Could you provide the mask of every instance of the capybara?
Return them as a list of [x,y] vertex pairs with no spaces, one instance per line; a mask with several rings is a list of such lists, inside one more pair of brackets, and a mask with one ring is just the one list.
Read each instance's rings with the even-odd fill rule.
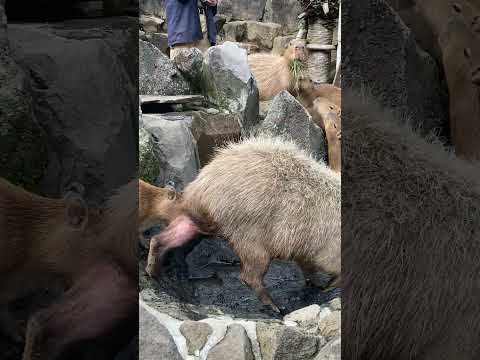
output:
[[337,172],[341,172],[341,116],[340,109],[326,98],[318,97],[320,98],[315,99],[313,108],[316,114],[318,114],[322,124],[323,129],[324,129],[327,142],[328,152],[328,164],[331,169]]
[[318,163],[292,143],[278,138],[257,137],[234,143],[218,151],[212,161],[201,170],[197,178],[185,188],[182,201],[182,211],[163,232],[151,239],[147,271],[151,275],[156,275],[160,257],[169,249],[184,245],[200,234],[217,234],[228,240],[241,261],[241,280],[253,289],[265,305],[269,305],[275,312],[279,311],[264,286],[262,281],[272,259],[295,260],[308,275],[319,271],[329,273],[334,277],[332,287],[340,283],[341,265],[340,250],[341,200],[340,177],[323,163]]
[[56,245],[61,242],[71,247],[70,238],[75,244],[75,239],[84,231],[88,220],[88,210],[85,203],[79,194],[68,192],[63,199],[55,199],[47,198],[30,193],[0,177],[0,274],[2,278],[0,282],[0,331],[6,335],[17,341],[22,338],[8,312],[7,304],[32,287],[37,286],[40,281],[38,271],[43,268],[46,273],[56,273],[57,262],[61,262],[61,250]]
[[[74,343],[99,336],[136,311],[138,290],[138,264],[137,251],[139,230],[157,222],[168,222],[175,213],[170,206],[176,202],[176,193],[171,189],[156,188],[135,179],[120,188],[107,201],[102,212],[92,214],[78,195],[69,193],[64,199],[51,199],[32,194],[3,180],[0,181],[0,223],[1,237],[0,248],[2,280],[0,284],[1,305],[5,306],[16,298],[23,291],[46,285],[53,279],[59,279],[67,291],[55,304],[30,317],[27,326],[26,346],[23,360],[54,358],[52,354],[59,354]],[[5,310],[5,327],[17,341],[20,336]],[[98,299],[100,293],[102,303],[108,303],[108,317]],[[117,296],[122,291],[126,296]]]
[[367,359],[372,360],[399,359],[445,360],[452,359],[474,360],[480,358],[480,222],[480,163],[463,161],[453,156],[434,138],[425,139],[386,110],[380,108],[366,94],[352,95],[347,89],[343,89],[343,121],[348,124],[344,131],[348,140],[343,144],[344,169],[342,176],[342,216],[344,220],[342,224],[342,337],[349,340],[342,343],[342,359]]
[[298,83],[298,89],[296,95],[297,98],[304,107],[308,109],[312,107],[313,103],[316,98],[321,97],[328,99],[340,109],[341,109],[341,88],[331,84],[325,83],[318,84],[314,82],[308,77],[302,77]]
[[306,61],[308,54],[306,47],[305,40],[297,39],[292,40],[282,56],[267,54],[253,54],[248,57],[250,68],[255,78],[259,92],[259,97],[261,101],[270,100],[283,90],[293,92],[295,87],[296,80],[292,72],[291,67],[294,60],[298,60],[302,62]]

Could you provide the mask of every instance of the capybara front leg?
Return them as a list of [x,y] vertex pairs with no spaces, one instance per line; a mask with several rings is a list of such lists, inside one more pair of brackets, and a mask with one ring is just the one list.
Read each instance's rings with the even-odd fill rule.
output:
[[75,282],[71,288],[62,296],[58,302],[47,308],[39,311],[30,318],[27,325],[26,342],[22,360],[54,360],[72,345],[82,341],[94,339],[107,335],[120,323],[128,318],[137,310],[138,298],[138,287],[136,281],[125,273],[120,267],[113,263],[102,263],[94,266]]
[[275,313],[280,313],[280,309],[275,304],[269,294],[263,283],[263,279],[268,270],[271,260],[269,255],[264,250],[252,249],[247,254],[243,254],[237,251],[241,264],[241,269],[240,280],[253,289],[263,304],[272,308]]
[[158,273],[164,256],[168,250],[182,246],[194,239],[200,232],[198,227],[188,215],[180,215],[161,233],[151,238],[147,263],[146,272],[151,276],[156,276]]

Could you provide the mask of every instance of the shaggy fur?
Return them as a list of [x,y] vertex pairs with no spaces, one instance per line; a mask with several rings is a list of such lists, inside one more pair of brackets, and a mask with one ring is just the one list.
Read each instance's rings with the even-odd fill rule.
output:
[[305,61],[307,57],[307,52],[304,41],[298,40],[293,40],[282,56],[266,54],[253,54],[248,57],[250,68],[255,78],[259,92],[260,101],[265,101],[273,99],[279,93],[284,90],[294,93],[295,79],[291,71],[290,66],[295,59]]
[[364,95],[357,97],[344,91],[343,121],[347,124],[344,130],[345,143],[343,147],[344,166],[342,187],[344,218],[348,220],[342,229],[343,292],[342,321],[343,359],[419,359],[423,360],[480,359],[480,246],[480,167],[452,157],[435,141],[428,142],[398,121],[389,113],[381,110]]
[[[251,138],[220,150],[209,164],[203,168],[197,178],[185,188],[183,196],[184,218],[172,223],[163,234],[152,240],[151,245],[171,248],[190,241],[204,227],[194,219],[208,218],[218,234],[227,239],[241,260],[241,279],[254,289],[262,301],[278,311],[263,285],[262,281],[272,259],[295,260],[308,273],[323,271],[336,276],[339,283],[341,269],[340,248],[340,227],[341,223],[340,206],[340,176],[324,165],[316,162],[292,143],[273,138]],[[189,230],[180,243],[178,237]],[[201,229],[196,231],[195,226]]]

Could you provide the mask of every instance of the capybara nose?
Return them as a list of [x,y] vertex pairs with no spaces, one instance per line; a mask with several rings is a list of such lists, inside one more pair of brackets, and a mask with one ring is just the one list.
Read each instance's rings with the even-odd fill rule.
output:
[[472,72],[472,83],[476,85],[480,85],[480,67],[476,67],[478,68]]

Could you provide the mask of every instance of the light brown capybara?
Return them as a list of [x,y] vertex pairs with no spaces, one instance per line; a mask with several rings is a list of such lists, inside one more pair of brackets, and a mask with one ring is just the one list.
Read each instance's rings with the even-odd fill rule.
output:
[[329,100],[336,106],[341,110],[341,88],[331,84],[324,83],[318,84],[314,82],[308,77],[304,77],[299,80],[298,85],[298,89],[296,95],[297,98],[300,102],[305,108],[312,108],[314,100],[319,97],[325,98]]
[[260,101],[265,101],[270,100],[282,91],[286,90],[292,93],[294,91],[296,80],[291,70],[291,65],[294,60],[305,62],[308,56],[308,52],[306,48],[305,40],[297,39],[292,40],[282,56],[267,54],[253,54],[247,57],[253,75],[256,81],[259,92]]
[[328,150],[328,164],[331,169],[337,172],[341,172],[341,112],[335,104],[325,98],[320,97],[314,100],[313,108],[321,121],[321,124],[325,132]]
[[296,261],[306,273],[325,272],[335,276],[332,286],[340,283],[341,264],[340,249],[341,201],[340,176],[325,165],[317,162],[292,143],[278,138],[258,137],[231,144],[219,151],[209,164],[202,169],[196,179],[185,188],[182,201],[182,211],[163,232],[151,239],[147,271],[152,276],[157,274],[161,256],[170,249],[184,245],[200,234],[217,234],[227,239],[241,261],[241,280],[253,289],[265,305],[269,305],[275,311],[279,311],[264,286],[263,279],[273,258]]

